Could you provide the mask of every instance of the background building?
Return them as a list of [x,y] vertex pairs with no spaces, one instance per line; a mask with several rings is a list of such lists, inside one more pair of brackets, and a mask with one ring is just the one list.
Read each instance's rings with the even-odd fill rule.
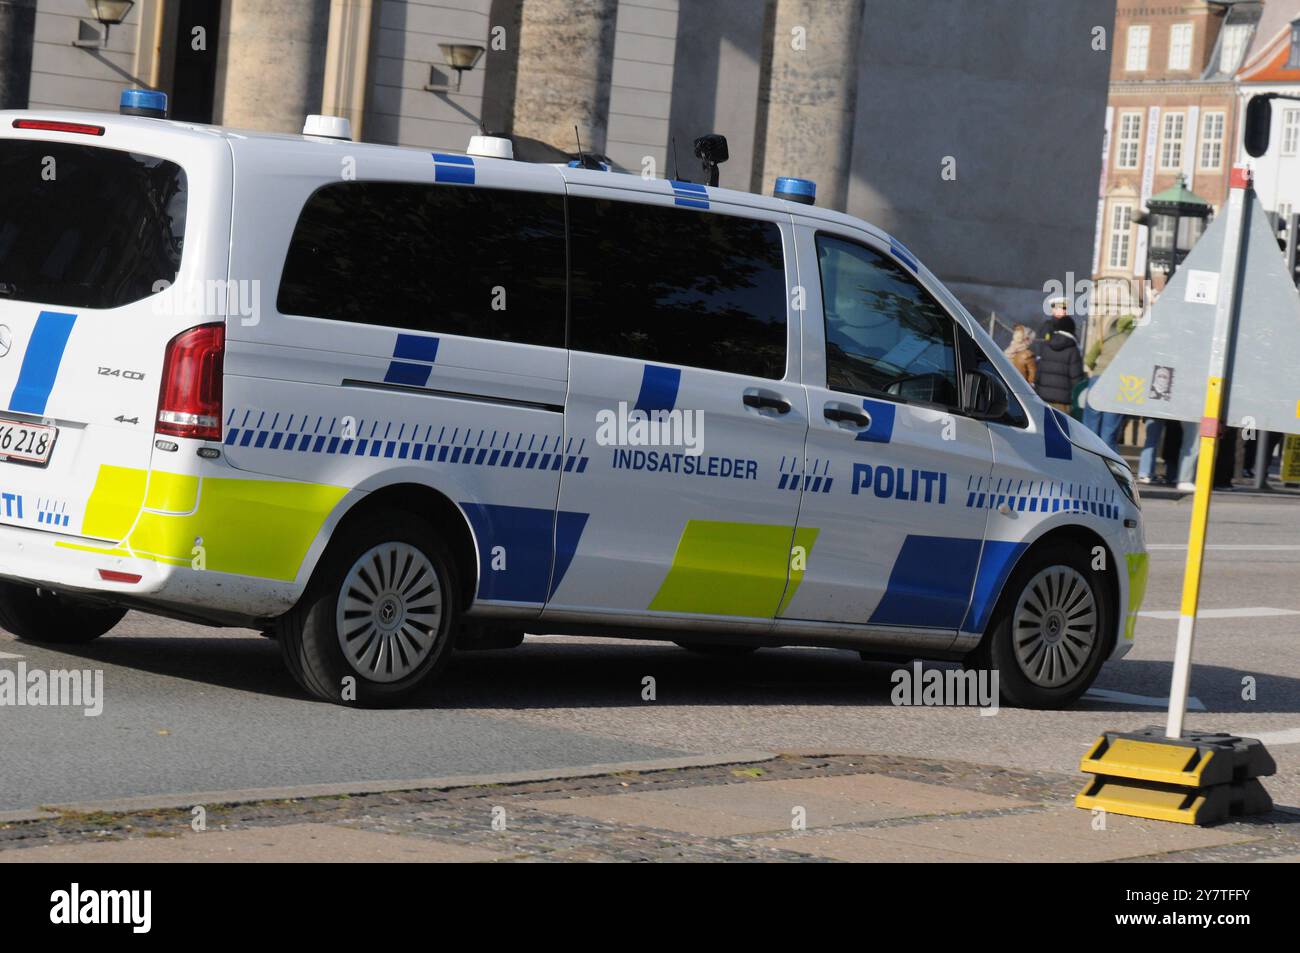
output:
[[1091,331],[1114,314],[1137,313],[1148,301],[1143,282],[1150,275],[1156,293],[1163,284],[1163,275],[1148,270],[1148,230],[1135,221],[1152,196],[1176,185],[1181,176],[1188,189],[1217,209],[1227,196],[1229,174],[1234,158],[1239,106],[1234,77],[1254,36],[1263,7],[1259,0],[1236,2],[1193,0],[1155,3],[1148,0],[1121,0],[1116,14],[1116,43],[1105,123],[1104,162],[1099,195],[1093,272],[1098,284]]
[[[1021,0],[226,0],[137,0],[105,42],[88,0],[0,0],[0,5],[35,6],[29,93],[31,107],[114,110],[122,87],[143,84],[170,92],[175,118],[294,132],[307,112],[346,114],[364,140],[459,151],[479,126],[537,143],[538,155],[574,151],[573,126],[578,126],[584,146],[630,171],[699,178],[691,142],[706,131],[727,135],[732,159],[722,168],[722,185],[766,192],[777,174],[816,179],[820,204],[846,209],[891,231],[941,275],[979,318],[1039,323],[1048,282],[1088,275],[1097,218],[1094,200],[1113,38],[1114,0],[1036,0],[1031,16]],[[1179,74],[1198,82],[1223,18],[1222,4],[1199,3],[1188,67]],[[1197,87],[1195,105],[1231,116],[1233,93]],[[481,48],[478,60],[462,73],[451,69],[444,43]],[[18,31],[0,15],[0,51]],[[1148,57],[1167,56],[1158,39]]]
[[[1300,96],[1300,0],[1269,0],[1259,23],[1254,42],[1248,51],[1238,75],[1241,111],[1253,95],[1271,92]],[[1247,156],[1238,137],[1238,162],[1249,162],[1254,170],[1256,191],[1265,209],[1275,213],[1284,221],[1300,210],[1300,100],[1273,100],[1270,148],[1264,156],[1254,160]]]

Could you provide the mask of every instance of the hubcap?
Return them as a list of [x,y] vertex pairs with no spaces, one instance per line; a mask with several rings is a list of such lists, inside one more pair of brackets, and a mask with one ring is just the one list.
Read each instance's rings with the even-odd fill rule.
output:
[[353,669],[366,678],[378,682],[395,682],[411,674],[425,661],[436,645],[441,620],[443,596],[436,570],[422,551],[406,543],[392,541],[373,548],[358,558],[345,578],[337,601],[336,624],[341,651]]
[[1021,669],[1034,684],[1049,688],[1058,687],[1072,680],[1087,664],[1097,646],[1098,618],[1096,601],[1090,584],[1079,572],[1069,566],[1053,566],[1038,573],[1023,590],[1013,617],[1013,639],[1017,661]]

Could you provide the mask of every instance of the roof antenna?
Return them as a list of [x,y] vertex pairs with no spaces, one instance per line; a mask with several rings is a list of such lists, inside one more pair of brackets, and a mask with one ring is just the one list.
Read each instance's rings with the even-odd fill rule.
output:
[[680,181],[679,170],[675,142],[675,136],[671,136],[671,142],[673,161],[673,181]]
[[585,154],[582,148],[578,126],[575,124],[574,128],[578,151],[577,154],[577,167],[605,172],[606,168],[602,162],[593,155],[589,156]]

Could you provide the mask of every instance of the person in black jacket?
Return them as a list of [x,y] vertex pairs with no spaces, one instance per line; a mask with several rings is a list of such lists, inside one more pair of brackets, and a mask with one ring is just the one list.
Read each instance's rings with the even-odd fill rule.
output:
[[1036,389],[1041,399],[1068,414],[1073,390],[1086,377],[1082,357],[1075,334],[1076,326],[1072,317],[1065,315],[1055,320],[1051,336],[1043,346],[1038,363]]

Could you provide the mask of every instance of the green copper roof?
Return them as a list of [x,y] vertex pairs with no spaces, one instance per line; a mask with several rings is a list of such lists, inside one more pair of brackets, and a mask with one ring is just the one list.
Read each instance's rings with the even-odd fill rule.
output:
[[1189,190],[1186,185],[1185,177],[1180,175],[1176,184],[1165,190],[1152,196],[1149,203],[1179,204],[1210,206],[1209,202]]

